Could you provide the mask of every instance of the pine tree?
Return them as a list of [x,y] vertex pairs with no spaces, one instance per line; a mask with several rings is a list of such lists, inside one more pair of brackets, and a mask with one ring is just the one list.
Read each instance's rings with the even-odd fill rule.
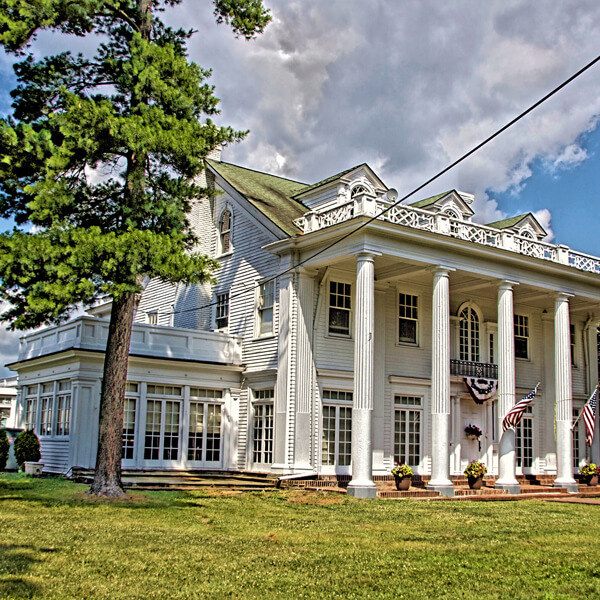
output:
[[[0,235],[0,296],[10,307],[1,317],[14,329],[24,329],[62,321],[76,305],[91,305],[98,296],[110,296],[112,307],[101,392],[99,439],[94,482],[90,491],[96,495],[122,496],[121,470],[123,402],[127,375],[127,361],[135,307],[145,277],[171,282],[197,283],[208,280],[218,264],[193,250],[196,242],[186,217],[192,199],[211,192],[194,184],[208,153],[218,145],[241,140],[246,133],[215,125],[210,117],[218,112],[213,89],[206,81],[211,73],[187,59],[186,44],[193,32],[167,27],[159,14],[182,0],[0,0],[0,45],[23,59],[14,66],[18,84],[13,94],[13,115],[0,120],[0,217],[12,217],[17,225],[13,231]],[[260,0],[213,0],[216,22],[229,24],[237,36],[250,39],[265,29],[271,17]],[[35,61],[30,49],[38,31],[46,29],[68,36],[92,36],[98,43],[93,58],[67,51]]]

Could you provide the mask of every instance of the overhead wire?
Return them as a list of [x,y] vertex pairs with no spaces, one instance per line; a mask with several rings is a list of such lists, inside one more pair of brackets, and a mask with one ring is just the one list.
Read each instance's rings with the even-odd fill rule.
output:
[[[235,298],[255,290],[261,285],[269,283],[298,268],[317,257],[361,230],[436,180],[461,163],[522,119],[600,61],[600,54],[564,81],[522,112],[453,162],[438,172],[423,183],[401,198],[392,203],[383,211],[361,223],[353,229],[304,259],[271,277],[261,279],[253,285],[230,295],[229,299]],[[180,314],[207,309],[217,305],[216,300],[200,306],[160,313],[163,315]],[[149,311],[139,311],[145,313]]]

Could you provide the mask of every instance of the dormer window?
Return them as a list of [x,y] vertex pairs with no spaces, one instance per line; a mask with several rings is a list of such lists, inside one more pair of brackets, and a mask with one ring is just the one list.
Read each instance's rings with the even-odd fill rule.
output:
[[352,189],[351,194],[351,198],[354,198],[362,194],[368,193],[370,191],[363,185],[357,185]]
[[231,251],[231,223],[232,217],[231,212],[227,207],[221,214],[218,225],[219,231],[219,254],[225,254]]
[[519,232],[519,233],[522,237],[533,240],[535,239],[535,236],[533,232],[529,229],[524,229]]
[[443,215],[444,214],[450,218],[455,219],[461,219],[461,217],[454,209],[448,208],[443,211]]

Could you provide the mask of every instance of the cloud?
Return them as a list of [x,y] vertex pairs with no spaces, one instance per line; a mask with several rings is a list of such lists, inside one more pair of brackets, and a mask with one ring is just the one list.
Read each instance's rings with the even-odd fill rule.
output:
[[555,236],[553,231],[551,225],[552,216],[550,210],[546,209],[542,209],[533,213],[535,217],[548,234],[544,241],[548,242],[552,242]]

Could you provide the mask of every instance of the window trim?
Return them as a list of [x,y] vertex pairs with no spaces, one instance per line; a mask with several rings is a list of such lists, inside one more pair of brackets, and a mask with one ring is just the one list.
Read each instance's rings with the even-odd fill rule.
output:
[[[472,301],[468,301],[461,304],[458,309],[456,314],[458,318],[458,329],[457,333],[458,353],[459,360],[466,360],[469,362],[482,362],[483,352],[485,343],[489,344],[489,339],[484,338],[486,333],[484,326],[485,321],[481,310],[478,305]],[[473,347],[472,327],[469,321],[469,344],[468,349],[469,355],[467,359],[462,359],[462,350],[461,343],[462,339],[461,314],[467,309],[473,312],[477,316],[478,322],[478,346],[477,350],[478,360],[472,361]]]
[[[215,291],[215,305],[213,323],[213,331],[228,331],[229,326],[230,310],[230,290],[226,290],[222,291]],[[226,307],[226,312],[224,317],[219,317],[219,307]],[[218,326],[219,319],[225,319],[226,321],[225,325],[221,326]],[[219,304],[219,297],[224,297],[222,296],[226,297],[226,301],[222,304]]]
[[[255,295],[255,315],[254,338],[257,339],[263,339],[276,336],[275,317],[276,296],[277,290],[277,283],[276,279],[271,279],[267,278],[266,280],[259,280],[257,283]],[[269,284],[273,286],[272,299],[272,304],[267,306],[261,306],[261,289],[262,287]],[[262,314],[270,308],[272,312],[271,331],[267,332],[261,332],[262,326]]]
[[[274,461],[275,419],[275,387],[268,387],[266,388],[251,388],[251,419],[252,425],[250,454],[251,452],[251,463],[256,466],[265,466],[272,465]],[[264,409],[270,407],[271,409],[271,415],[270,440],[263,436],[261,438],[261,448],[258,452],[263,459],[265,455],[270,455],[271,461],[260,460],[256,460],[257,449],[256,449],[255,420],[257,416],[256,408],[260,406]],[[262,414],[263,424],[262,428],[263,432],[269,429],[265,427],[264,421],[269,415]],[[270,442],[270,450],[265,449],[265,442]],[[271,393],[269,397],[265,397],[262,395]]]
[[[217,256],[226,256],[231,254],[234,250],[233,241],[233,211],[230,205],[226,204],[222,209],[219,214],[216,225],[217,233]],[[223,218],[226,213],[229,213],[229,229],[222,230]],[[226,250],[223,249],[223,238],[226,233],[229,237],[228,242],[228,246]]]
[[[531,335],[530,328],[529,315],[517,313],[514,313],[513,320],[513,333],[515,352],[515,360],[531,361],[531,348],[530,343]],[[517,338],[525,339],[526,343],[526,356],[517,356],[516,342]],[[517,327],[525,327],[527,335],[517,335]],[[517,319],[520,318],[524,319],[524,324],[517,324]]]
[[[396,457],[401,458],[401,454],[396,455],[396,422],[397,414],[401,412],[411,413],[412,412],[418,412],[420,416],[419,421],[419,433],[418,456],[418,460],[416,464],[411,464],[407,462],[414,469],[418,469],[423,461],[423,456],[425,429],[424,425],[425,417],[425,400],[424,395],[413,393],[409,394],[405,392],[402,393],[394,392],[393,397],[393,423],[392,446],[392,457],[395,462]],[[419,402],[407,403],[401,403],[400,398],[415,399]],[[407,431],[407,440],[409,437]],[[407,445],[411,444],[407,441]]]
[[[420,328],[421,295],[419,294],[404,290],[406,289],[401,290],[397,287],[396,296],[396,316],[397,320],[396,329],[396,345],[401,346],[406,346],[415,348],[420,346],[420,333],[421,327]],[[401,293],[405,296],[410,296],[417,299],[416,300],[417,319],[405,318],[403,319],[407,320],[415,321],[415,341],[413,342],[400,340],[400,297]]]
[[[326,337],[341,339],[353,339],[354,321],[354,306],[355,302],[354,291],[354,286],[352,282],[342,278],[329,278],[327,282],[327,307],[325,333]],[[330,318],[331,310],[331,283],[349,285],[349,290],[350,308],[346,309],[343,307],[332,307],[341,310],[347,310],[349,314],[349,320],[348,333],[331,332],[330,328],[331,322]]]

